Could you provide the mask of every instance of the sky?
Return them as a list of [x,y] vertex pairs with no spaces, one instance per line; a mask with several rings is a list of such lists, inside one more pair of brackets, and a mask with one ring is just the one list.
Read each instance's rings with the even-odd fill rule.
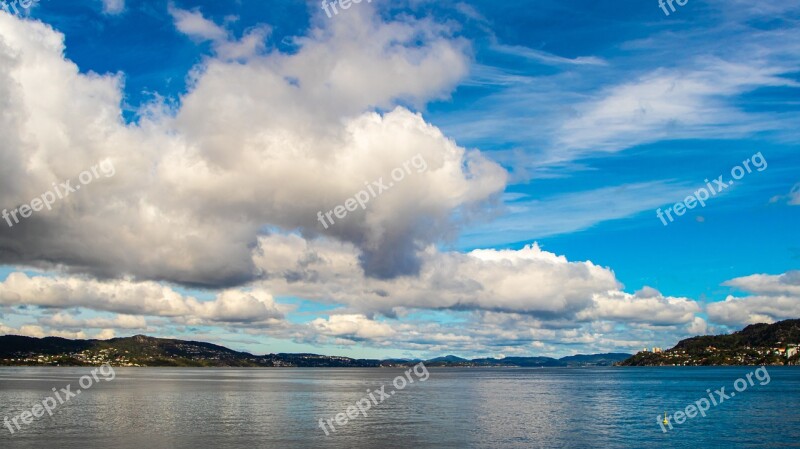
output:
[[140,334],[211,342],[254,353],[305,352],[365,358],[550,356],[638,351],[645,347],[669,347],[690,336],[733,332],[749,324],[800,317],[800,26],[800,4],[778,0],[690,0],[684,5],[635,0],[437,1],[423,0],[340,2],[299,1],[15,0],[0,3],[0,334],[106,339]]

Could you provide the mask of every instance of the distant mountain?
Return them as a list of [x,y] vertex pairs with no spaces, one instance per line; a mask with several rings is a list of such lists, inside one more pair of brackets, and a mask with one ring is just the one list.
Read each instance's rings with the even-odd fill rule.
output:
[[625,366],[706,365],[780,365],[797,364],[800,357],[800,319],[782,321],[772,324],[754,324],[731,334],[692,337],[681,341],[673,348],[659,353],[649,352],[640,352],[620,364]]
[[[176,366],[199,367],[402,367],[413,365],[421,361],[406,359],[372,360],[310,354],[271,354],[259,356],[204,342],[163,339],[139,335],[132,337],[103,340],[70,340],[56,337],[38,338],[15,336],[0,336],[0,366],[19,365],[76,366],[97,365],[109,363],[115,366]],[[599,354],[595,355],[578,355],[556,359],[548,357],[507,357],[502,359],[484,358],[470,360],[451,355],[430,359],[424,364],[433,367],[552,367],[589,366],[608,366],[628,358],[631,354]]]
[[481,358],[469,360],[451,356],[432,359],[425,364],[432,367],[442,366],[497,367],[569,367],[594,366],[609,366],[627,359],[631,356],[631,354],[621,353],[611,353],[609,354],[583,355],[570,356],[557,359],[549,357],[508,357],[500,359],[494,358]]
[[383,366],[394,365],[413,365],[424,361],[420,359],[410,359],[404,358],[402,359],[385,359],[381,361]]
[[467,362],[470,360],[451,355],[440,357],[435,358],[425,361],[426,364],[441,363],[458,363]]
[[610,366],[621,361],[628,359],[632,355],[625,353],[608,353],[606,354],[583,355],[581,354],[564,357],[559,360],[569,366]]
[[556,359],[548,357],[506,357],[501,359],[491,358],[483,358],[471,360],[477,366],[503,366],[526,367],[548,367],[565,366]]

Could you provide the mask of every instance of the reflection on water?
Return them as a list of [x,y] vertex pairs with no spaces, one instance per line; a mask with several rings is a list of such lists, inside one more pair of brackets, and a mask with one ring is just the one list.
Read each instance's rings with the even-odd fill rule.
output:
[[[335,416],[367,393],[389,382],[402,371],[384,369],[207,369],[116,368],[116,380],[99,383],[56,410],[54,417],[43,416],[12,437],[5,427],[0,428],[0,447],[18,448],[252,448],[552,448],[677,448],[800,447],[800,368],[769,367],[772,380],[768,386],[756,386],[708,412],[707,418],[694,418],[664,435],[657,423],[657,415],[678,410],[704,396],[706,389],[727,386],[753,368],[714,368],[489,369],[431,369],[428,381],[414,383],[352,422],[326,437],[318,425],[319,418]],[[50,394],[52,388],[63,388],[90,370],[85,368],[0,368],[0,418],[17,416]]]

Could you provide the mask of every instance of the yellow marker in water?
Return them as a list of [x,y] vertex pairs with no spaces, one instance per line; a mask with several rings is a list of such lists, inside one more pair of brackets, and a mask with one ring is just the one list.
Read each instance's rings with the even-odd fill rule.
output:
[[665,410],[663,424],[669,424],[668,420],[667,419],[667,413]]

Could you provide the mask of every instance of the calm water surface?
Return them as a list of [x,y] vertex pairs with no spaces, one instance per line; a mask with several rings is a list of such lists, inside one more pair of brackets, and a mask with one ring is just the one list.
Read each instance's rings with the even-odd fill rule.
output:
[[[58,408],[52,417],[45,415],[12,436],[6,427],[0,428],[0,448],[215,448],[507,448],[767,448],[800,447],[800,367],[769,367],[770,383],[762,387],[759,382],[720,405],[664,434],[657,422],[656,415],[679,410],[723,386],[731,393],[734,381],[755,369],[746,367],[686,368],[514,369],[431,369],[428,381],[413,383],[370,410],[366,418],[360,416],[327,437],[318,426],[318,418],[331,418],[366,395],[366,391],[387,384],[387,393],[400,370],[386,369],[216,369],[115,368],[116,378],[109,382],[101,381]],[[0,368],[0,418],[16,416],[52,394],[52,388],[77,387],[78,378],[90,372],[88,368]]]

